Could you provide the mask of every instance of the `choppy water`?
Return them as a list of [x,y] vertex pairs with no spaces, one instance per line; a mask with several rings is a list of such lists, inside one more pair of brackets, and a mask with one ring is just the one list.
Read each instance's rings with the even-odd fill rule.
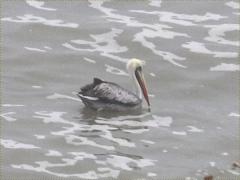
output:
[[[2,169],[4,179],[19,178],[39,179],[43,176],[47,179],[59,178],[106,179],[110,178],[119,179],[145,179],[165,177],[174,178],[199,179],[208,174],[234,179],[240,176],[239,170],[231,170],[231,164],[239,158],[238,154],[239,96],[239,65],[238,60],[239,40],[239,1],[210,0],[206,1],[175,0],[155,1],[109,1],[105,0],[73,1],[42,1],[29,0],[25,1],[2,1],[2,95],[1,120],[2,130],[1,142],[2,152]],[[146,60],[145,75],[151,96],[152,112],[143,111],[130,114],[96,112],[86,109],[74,93],[82,86],[92,81],[93,76],[116,82],[129,89],[133,88],[125,69],[125,62],[132,57]]]

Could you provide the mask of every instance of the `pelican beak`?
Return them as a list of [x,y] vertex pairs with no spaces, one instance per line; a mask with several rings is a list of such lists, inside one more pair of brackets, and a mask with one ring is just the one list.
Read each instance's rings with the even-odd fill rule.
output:
[[146,84],[143,73],[142,74],[142,69],[143,68],[139,67],[135,70],[135,75],[138,82],[140,86],[145,99],[148,105],[149,111],[150,109],[150,104],[147,90],[146,85]]

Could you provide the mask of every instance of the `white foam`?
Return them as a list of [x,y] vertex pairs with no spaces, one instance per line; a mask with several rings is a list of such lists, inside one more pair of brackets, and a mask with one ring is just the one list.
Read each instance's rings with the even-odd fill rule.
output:
[[32,51],[43,52],[43,53],[47,51],[45,50],[44,50],[37,48],[27,47],[23,47],[26,49],[30,51]]
[[142,139],[141,142],[148,144],[155,144],[155,142],[148,140]]
[[192,126],[187,126],[189,129],[186,131],[191,132],[200,133],[204,131],[203,129],[200,129],[196,127]]
[[148,124],[153,126],[151,127],[170,127],[172,123],[172,121],[173,121],[171,117],[161,117],[156,115],[152,115],[153,119],[154,120],[150,120],[146,123],[150,123]]
[[188,134],[184,131],[172,131],[172,134],[177,135],[184,136]]
[[[103,145],[97,144],[97,143],[93,141],[88,139],[89,138],[84,137],[80,137],[73,135],[68,135],[67,137],[66,135],[66,139],[65,137],[67,143],[78,146],[82,145],[86,145],[95,147],[100,148],[107,150],[113,150],[116,149],[112,146]],[[73,140],[77,140],[77,142],[75,141]]]
[[[162,117],[154,115],[152,120],[139,121],[131,120],[120,120],[116,119],[110,120],[94,120],[98,123],[102,124],[106,124],[118,126],[124,126],[124,125],[132,127],[170,127],[170,126],[172,123],[172,118],[170,117]],[[127,119],[127,117],[125,118]]]
[[1,18],[2,21],[10,22],[23,23],[34,23],[41,24],[49,26],[60,27],[77,28],[79,27],[79,25],[75,23],[64,23],[63,20],[55,19],[50,20],[48,19],[42,18],[44,17],[35,16],[31,14],[26,14],[22,16],[17,16],[17,18],[7,17]]
[[105,134],[103,135],[99,135],[102,137],[118,144],[120,145],[118,146],[123,146],[131,148],[136,147],[135,143],[131,142],[126,139],[121,138],[117,138],[113,137],[112,133],[109,131],[105,131]]
[[43,6],[45,3],[46,2],[42,1],[37,0],[39,1],[33,0],[26,0],[26,3],[30,6],[34,7],[38,9],[49,11],[56,11],[56,9],[52,8],[43,7]]
[[36,145],[28,144],[20,143],[13,140],[7,139],[1,139],[1,145],[6,148],[13,149],[36,149],[41,147],[34,146]]
[[154,77],[156,76],[155,73],[150,73],[151,76]]
[[204,15],[188,14],[180,14],[171,12],[163,11],[153,11],[135,10],[131,10],[131,12],[146,14],[156,15],[159,17],[159,21],[162,22],[172,23],[175,24],[183,26],[195,26],[199,25],[195,23],[197,23],[206,21],[213,20],[217,21],[221,19],[227,18],[226,16],[222,16],[218,14],[208,13],[210,12],[205,13]]
[[115,9],[107,8],[109,7],[105,7],[102,5],[106,2],[108,2],[108,0],[99,0],[97,1],[93,0],[89,0],[90,5],[89,6],[98,10],[105,14],[105,18],[106,17],[108,21],[112,21],[122,23],[130,23],[132,18],[132,17],[122,15],[114,13],[112,13],[117,11]]
[[154,98],[156,96],[153,94],[148,94],[149,97]]
[[185,177],[185,179],[183,180],[199,180],[197,178],[193,177]]
[[75,159],[79,160],[90,159],[97,159],[97,157],[95,155],[84,152],[69,152],[67,153],[75,156]]
[[215,167],[216,166],[216,162],[209,162],[209,163],[211,167]]
[[223,156],[228,156],[230,154],[228,152],[224,152],[220,154]]
[[17,104],[2,104],[2,107],[23,107],[25,105]]
[[48,152],[44,155],[49,156],[53,156],[58,157],[62,156],[62,153],[58,152],[60,151],[52,150],[48,150]]
[[227,116],[234,117],[240,117],[240,114],[238,113],[232,112]]
[[6,121],[12,122],[17,120],[17,119],[9,116],[9,115],[16,114],[15,112],[6,112],[8,113],[4,113],[0,114],[0,117],[4,118]]
[[173,64],[174,65],[184,68],[187,67],[177,62],[178,61],[185,60],[186,58],[178,56],[170,52],[158,50],[157,49],[156,45],[147,39],[152,39],[163,36],[166,38],[172,38],[178,34],[169,31],[165,31],[161,29],[156,30],[152,30],[143,28],[143,29],[141,32],[137,33],[134,35],[134,40],[132,41],[136,41],[142,44],[142,46],[143,46],[149,49],[155,54],[162,57],[163,59],[164,60],[169,62]]
[[34,136],[38,139],[45,139],[45,136],[43,135],[39,135],[35,134]]
[[88,58],[84,57],[84,60],[90,63],[94,63],[95,65],[96,61],[95,60]]
[[157,7],[161,7],[161,5],[162,1],[160,0],[149,0],[149,5],[152,6]]
[[197,42],[193,41],[189,42],[188,42],[184,44],[182,44],[182,48],[183,47],[190,50],[191,52],[198,53],[214,55],[214,57],[223,58],[234,58],[238,57],[238,53],[236,52],[230,52],[216,51],[212,51],[206,48],[204,43]]
[[169,151],[165,149],[161,152],[166,153]]
[[52,50],[52,48],[48,46],[44,46],[45,49]]
[[[102,34],[90,35],[94,41],[78,40],[71,40],[71,43],[63,43],[62,46],[75,51],[80,51],[95,52],[99,52],[101,56],[104,56],[124,63],[128,61],[128,59],[127,58],[123,58],[116,55],[114,54],[125,52],[129,49],[125,46],[120,46],[115,39],[117,37],[123,32],[123,30],[114,28],[112,28],[111,31]],[[85,45],[84,46],[88,45],[90,47],[88,48],[81,48],[81,45]],[[74,47],[77,45],[79,47]]]
[[141,134],[145,132],[149,131],[149,129],[123,129],[122,131],[134,134]]
[[240,65],[234,64],[221,63],[221,64],[210,68],[210,71],[239,71],[240,67],[238,66]]
[[154,177],[158,175],[156,173],[148,172],[147,175],[149,177]]
[[240,44],[238,40],[234,41],[228,40],[224,38],[226,32],[237,31],[239,31],[240,29],[239,24],[222,24],[218,25],[206,25],[203,27],[209,28],[208,34],[210,35],[205,38],[204,39],[208,41],[213,42],[220,44],[236,46],[240,46],[238,45]]
[[138,167],[140,168],[148,166],[153,166],[155,161],[157,160],[143,159],[132,159],[128,157],[121,156],[115,155],[110,155],[110,158],[107,158],[107,163],[113,166],[114,167],[119,168],[123,170],[132,171],[133,169],[133,168],[129,166],[129,163],[133,164]]
[[127,73],[124,71],[118,68],[105,64],[106,70],[108,72],[112,74],[125,76],[129,76],[128,73]]
[[[39,166],[35,166],[26,164],[18,164],[20,165],[12,164],[11,167],[13,168],[29,170],[31,171],[44,173],[59,177],[64,178],[71,178],[76,177],[82,179],[97,179],[110,177],[115,178],[117,178],[119,174],[119,172],[118,170],[114,170],[106,167],[104,172],[100,171],[100,173],[90,170],[86,172],[80,173],[69,173],[71,174],[63,173],[53,172],[54,167],[63,167],[74,166],[81,158],[78,157],[80,156],[77,156],[73,158],[75,159],[68,159],[64,158],[62,159],[63,163],[56,163],[56,164],[48,162],[49,161],[37,161],[34,163],[38,165]],[[49,167],[52,170],[48,170]]]
[[67,113],[65,112],[51,112],[43,111],[39,111],[34,113],[37,114],[32,117],[37,118],[43,119],[43,122],[46,123],[63,123],[67,122],[61,117],[65,114]]
[[41,89],[42,87],[43,86],[38,86],[34,85],[33,87],[32,85],[32,88],[37,89]]
[[226,1],[225,5],[234,9],[240,9],[240,7],[239,2],[231,1],[227,2]]

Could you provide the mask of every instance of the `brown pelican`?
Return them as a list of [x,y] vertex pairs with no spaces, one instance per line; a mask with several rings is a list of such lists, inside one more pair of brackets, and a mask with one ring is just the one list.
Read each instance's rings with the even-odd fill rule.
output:
[[93,83],[85,86],[81,88],[80,92],[77,94],[85,105],[87,107],[98,110],[110,110],[123,111],[137,109],[141,108],[142,104],[142,95],[143,95],[148,105],[148,110],[150,110],[150,104],[149,100],[145,81],[144,76],[142,71],[143,67],[143,61],[136,59],[132,59],[127,62],[126,67],[129,73],[136,85],[137,93],[135,94],[129,91],[115,83],[111,82],[104,81],[98,78],[94,78]]

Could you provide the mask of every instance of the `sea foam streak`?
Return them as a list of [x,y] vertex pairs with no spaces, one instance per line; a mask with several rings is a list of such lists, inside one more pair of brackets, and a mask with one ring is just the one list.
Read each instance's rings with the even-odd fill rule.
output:
[[30,51],[32,51],[43,52],[43,53],[47,51],[42,49],[30,47],[23,47],[26,49]]
[[164,22],[176,24],[182,26],[195,26],[199,25],[197,23],[206,21],[213,20],[217,21],[224,18],[228,18],[226,16],[222,16],[218,14],[206,13],[204,15],[188,14],[180,14],[171,12],[163,11],[153,11],[135,10],[129,10],[132,12],[146,14],[157,15],[159,19],[160,22]]
[[[155,54],[160,56],[165,60],[175,65],[183,68],[187,67],[175,61],[185,60],[186,58],[178,56],[170,52],[163,51],[159,50],[158,51],[155,44],[147,40],[148,39],[150,39],[162,36],[161,32],[163,31],[161,30],[155,31],[147,29],[143,29],[142,32],[140,32],[134,35],[134,37],[133,41],[136,41],[142,44],[142,46],[143,46],[149,49]],[[175,36],[174,33],[171,32],[163,33],[168,36],[170,38]]]
[[127,164],[131,163],[135,164],[138,167],[140,168],[148,166],[153,166],[155,164],[156,160],[144,159],[137,159],[137,160],[127,157],[115,155],[110,155],[109,159],[108,157],[107,159],[107,163],[110,164],[115,167],[118,168],[129,171],[133,170],[134,169]]
[[44,17],[35,16],[31,14],[26,14],[22,16],[17,16],[17,18],[7,17],[1,18],[2,21],[10,22],[23,23],[34,23],[41,24],[49,26],[60,27],[77,28],[78,28],[79,25],[75,23],[64,23],[63,20],[55,19],[50,20],[48,19],[42,18]]
[[124,71],[118,68],[111,66],[107,64],[105,64],[106,70],[108,72],[112,74],[118,75],[129,76],[127,75],[129,74]]
[[240,117],[240,114],[238,113],[232,112],[227,116],[234,117]]
[[15,140],[5,139],[1,139],[1,145],[6,148],[13,149],[36,149],[41,147],[34,146],[36,145],[22,143],[14,141]]
[[162,0],[149,0],[149,5],[152,6],[157,7],[161,7]]
[[206,48],[204,43],[197,42],[193,41],[189,42],[188,42],[184,44],[182,44],[182,48],[183,47],[190,50],[191,52],[198,53],[214,55],[214,57],[221,58],[234,58],[238,57],[238,53],[236,52],[230,52],[216,51],[212,51]]
[[206,25],[203,27],[209,28],[208,35],[209,33],[209,36],[203,39],[205,39],[205,40],[221,44],[236,46],[239,46],[239,41],[232,41],[222,38],[224,37],[226,32],[236,31],[236,32],[240,30],[239,24],[222,24],[218,25]]
[[142,121],[138,121],[134,120],[135,118],[134,116],[132,120],[129,120],[130,116],[129,118],[125,117],[124,119],[121,119],[121,117],[109,119],[102,119],[94,120],[98,123],[101,124],[105,124],[117,126],[121,126],[138,127],[170,127],[170,126],[172,123],[172,118],[170,117],[162,117],[154,115],[152,117],[153,119]]
[[0,117],[4,118],[5,120],[10,122],[14,121],[18,120],[17,119],[9,116],[9,115],[16,114],[15,112],[6,112],[8,113],[4,113],[0,114]]
[[[95,41],[77,40],[71,40],[71,43],[63,43],[62,45],[67,48],[76,51],[96,52],[100,53],[101,56],[104,56],[124,63],[128,61],[128,59],[119,57],[120,56],[114,55],[117,53],[122,53],[128,51],[128,48],[124,46],[120,46],[115,39],[117,37],[123,32],[123,30],[112,28],[111,31],[107,32],[108,33],[90,35],[94,40]],[[89,48],[81,48],[82,44],[84,46],[89,46]]]
[[233,64],[221,63],[221,64],[214,67],[212,67],[211,66],[210,71],[239,71],[240,67],[239,65]]
[[43,5],[46,3],[43,1],[30,0],[26,0],[26,3],[30,6],[34,7],[38,9],[49,11],[56,11],[56,9],[52,8],[43,7]]
[[224,4],[234,9],[240,9],[240,7],[239,2],[230,1],[228,2],[227,2]]
[[22,107],[26,105],[18,104],[2,104],[2,107]]

